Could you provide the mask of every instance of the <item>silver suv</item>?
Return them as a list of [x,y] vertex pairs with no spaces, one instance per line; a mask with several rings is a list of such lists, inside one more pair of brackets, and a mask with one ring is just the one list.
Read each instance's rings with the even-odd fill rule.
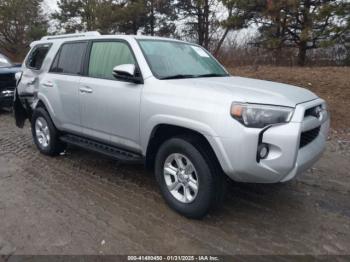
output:
[[22,127],[26,118],[30,120],[35,144],[43,154],[52,156],[61,153],[68,143],[101,153],[123,161],[143,161],[148,168],[154,169],[164,199],[176,211],[188,217],[199,218],[218,205],[223,198],[227,177],[239,182],[260,183],[274,183],[288,181],[317,161],[324,149],[329,127],[329,117],[324,101],[308,90],[288,85],[232,76],[204,49],[197,45],[170,39],[140,36],[103,36],[95,32],[88,33],[45,37],[31,45],[31,49],[23,65],[23,73],[17,75],[18,85],[15,96],[15,111],[17,126]]

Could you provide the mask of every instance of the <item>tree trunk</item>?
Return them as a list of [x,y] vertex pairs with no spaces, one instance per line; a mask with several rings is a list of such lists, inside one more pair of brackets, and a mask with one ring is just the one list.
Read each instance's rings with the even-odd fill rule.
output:
[[198,43],[199,45],[203,46],[204,42],[204,37],[203,18],[203,14],[202,10],[201,1],[197,1],[197,25]]
[[209,47],[209,5],[208,0],[205,0],[204,3],[204,26],[203,24],[204,32],[204,46],[207,50]]
[[155,16],[154,12],[155,14],[154,5],[154,1],[152,0],[151,3],[151,7],[150,22],[150,32],[151,36],[154,36],[155,30],[154,31],[155,27]]
[[139,27],[138,26],[138,22],[134,20],[132,23],[132,30],[134,35],[137,35]]
[[226,39],[226,35],[227,36],[230,29],[228,28],[227,27],[224,33],[218,43],[216,48],[214,52],[214,56],[216,56],[217,57],[224,41]]
[[303,17],[301,25],[301,32],[300,41],[298,45],[299,50],[298,59],[298,65],[301,66],[305,66],[306,60],[307,44],[309,40],[309,30],[311,30],[312,26],[312,21],[310,17],[309,18],[311,4],[309,0],[305,0],[304,2],[304,6],[302,12]]
[[[229,32],[232,28],[227,27],[225,30],[225,31],[218,43],[215,49],[214,54],[217,57],[222,46],[222,45],[224,42]],[[228,19],[232,17],[233,8],[231,7],[229,7],[229,10]]]
[[301,66],[305,66],[306,60],[307,45],[306,42],[301,42],[299,46],[298,61],[298,65]]

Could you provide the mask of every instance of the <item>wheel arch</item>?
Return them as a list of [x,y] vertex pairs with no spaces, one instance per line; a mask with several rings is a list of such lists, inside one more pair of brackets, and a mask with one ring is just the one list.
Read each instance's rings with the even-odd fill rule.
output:
[[49,102],[47,98],[43,95],[39,93],[37,97],[33,102],[33,104],[32,106],[34,109],[38,107],[44,107],[49,114],[51,114],[50,110],[51,111],[53,112]]
[[38,108],[40,107],[45,109],[52,121],[56,128],[58,125],[57,120],[56,120],[54,111],[49,102],[47,98],[46,100],[46,97],[40,94],[38,94],[38,97],[33,101],[32,105],[33,111]]
[[218,157],[216,153],[208,139],[207,136],[196,130],[181,126],[172,124],[159,124],[154,127],[150,135],[147,146],[145,163],[147,169],[154,169],[155,159],[156,155],[161,145],[166,141],[171,138],[176,137],[182,137],[189,141],[193,143],[198,142],[208,150],[206,151],[210,153],[221,169],[221,165]]
[[48,111],[46,106],[44,102],[43,101],[39,99],[40,100],[37,100],[34,106],[34,109],[41,108],[46,109],[44,110]]

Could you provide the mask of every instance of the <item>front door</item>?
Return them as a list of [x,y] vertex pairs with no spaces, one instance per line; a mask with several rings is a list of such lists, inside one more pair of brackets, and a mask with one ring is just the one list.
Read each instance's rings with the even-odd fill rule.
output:
[[127,149],[135,150],[139,151],[139,131],[140,103],[142,86],[134,83],[119,81],[114,78],[112,73],[114,67],[123,64],[136,64],[134,56],[129,46],[126,42],[117,40],[113,41],[101,40],[92,42],[86,76],[82,77],[80,83],[80,91],[82,119],[82,125],[84,134],[89,137],[104,142],[108,142]]

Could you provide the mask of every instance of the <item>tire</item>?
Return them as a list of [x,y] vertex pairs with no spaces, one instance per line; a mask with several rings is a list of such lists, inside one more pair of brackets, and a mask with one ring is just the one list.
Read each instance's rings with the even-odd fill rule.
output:
[[[64,151],[66,145],[62,142],[59,139],[58,131],[54,125],[47,111],[43,108],[39,107],[33,113],[31,124],[32,134],[34,142],[41,153],[45,155],[52,156],[56,156],[60,154],[60,153]],[[42,129],[39,132],[38,129]],[[44,128],[39,128],[41,126]]]
[[[169,206],[174,210],[188,218],[199,219],[204,217],[208,212],[221,206],[222,201],[224,197],[226,185],[226,179],[213,152],[200,140],[190,137],[177,137],[169,139],[160,147],[156,156],[155,165],[155,173],[162,195]],[[191,167],[188,172],[181,176],[181,172],[177,170],[177,176],[174,175],[179,158],[182,158],[182,164],[186,164],[186,169],[188,164],[192,164],[194,171],[190,176]],[[186,179],[186,175],[190,177],[188,182],[181,183]],[[172,174],[164,169],[169,166]],[[176,179],[181,185],[176,184]],[[197,193],[194,191],[197,186]],[[176,189],[171,191],[172,187]]]

